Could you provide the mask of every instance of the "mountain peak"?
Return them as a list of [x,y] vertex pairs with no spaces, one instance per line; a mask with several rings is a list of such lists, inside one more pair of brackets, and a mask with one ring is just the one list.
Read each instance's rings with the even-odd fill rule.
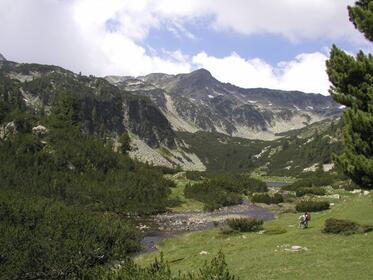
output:
[[0,61],[7,61],[5,57],[0,53]]
[[191,72],[190,75],[196,75],[200,76],[204,78],[213,78],[213,77],[209,71],[208,70],[204,68],[201,68]]
[[188,74],[182,74],[178,75],[184,83],[189,83],[194,85],[197,86],[203,87],[212,85],[216,83],[217,81],[211,74],[209,71],[203,68],[200,68],[200,69],[193,71]]

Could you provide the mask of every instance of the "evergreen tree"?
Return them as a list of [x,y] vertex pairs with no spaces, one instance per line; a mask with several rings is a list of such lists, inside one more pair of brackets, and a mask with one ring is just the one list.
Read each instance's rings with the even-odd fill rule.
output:
[[[327,72],[332,85],[330,92],[334,99],[347,107],[343,117],[344,125],[344,139],[345,149],[342,155],[336,158],[337,163],[348,177],[354,182],[364,188],[373,189],[373,58],[371,54],[366,54],[360,51],[355,58],[347,54],[333,45],[330,56],[330,58],[327,62]],[[361,0],[356,2],[354,7],[348,7],[350,19],[357,29],[361,31],[371,43],[373,40],[373,0]]]
[[120,136],[119,141],[121,145],[120,147],[120,151],[124,154],[127,154],[131,149],[131,140],[129,134],[126,132]]
[[50,118],[52,121],[52,126],[57,127],[64,127],[77,126],[79,123],[79,103],[77,97],[72,93],[68,91],[64,91],[57,94],[55,101],[53,105]]

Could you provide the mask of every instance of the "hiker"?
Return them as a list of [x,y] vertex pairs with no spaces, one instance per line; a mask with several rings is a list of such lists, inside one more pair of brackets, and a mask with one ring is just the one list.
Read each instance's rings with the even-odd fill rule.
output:
[[307,226],[307,213],[302,214],[299,218],[299,228],[306,228]]
[[306,223],[306,227],[308,227],[308,225],[311,219],[311,214],[308,212],[305,213]]

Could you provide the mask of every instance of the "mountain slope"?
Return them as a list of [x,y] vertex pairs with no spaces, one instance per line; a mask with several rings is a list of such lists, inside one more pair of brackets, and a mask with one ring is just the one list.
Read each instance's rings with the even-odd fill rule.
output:
[[175,136],[167,120],[154,104],[148,99],[132,95],[117,88],[101,78],[81,76],[59,67],[34,64],[20,64],[2,61],[0,65],[0,70],[4,78],[12,80],[16,88],[21,91],[23,97],[27,105],[35,110],[44,110],[47,114],[56,97],[59,92],[68,91],[73,93],[78,97],[80,104],[80,117],[82,120],[82,126],[85,132],[102,136],[106,134],[112,137],[116,137],[127,131],[141,138],[149,145],[154,148],[164,145],[171,148],[176,147]]
[[232,136],[254,139],[265,139],[269,140],[277,138],[276,134],[303,127],[314,122],[339,115],[341,111],[336,103],[329,97],[318,94],[308,94],[297,91],[284,91],[258,88],[254,89],[244,89],[230,84],[218,82],[206,69],[200,69],[188,74],[172,75],[157,73],[135,78],[131,77],[105,77],[108,81],[136,95],[149,96],[167,118],[172,125],[174,130],[192,132],[200,131],[213,132],[218,132]]
[[338,154],[343,150],[343,145],[341,140],[341,121],[328,119],[297,130],[295,130],[284,133],[280,139],[269,141],[248,139],[233,137],[224,134],[208,132],[198,132],[194,133],[184,132],[177,132],[177,134],[187,145],[186,150],[197,155],[205,165],[208,171],[230,171],[249,172],[254,171],[263,175],[288,176],[297,176],[303,172],[312,171],[316,171],[318,167],[323,165],[325,171],[331,170],[334,166],[332,163],[333,154]]
[[[19,92],[25,102],[26,106],[35,111],[44,113],[48,115],[58,93],[66,91],[73,93],[79,101],[81,126],[86,133],[94,134],[108,140],[114,140],[116,147],[118,138],[124,133],[129,133],[132,139],[132,145],[131,156],[145,162],[172,167],[180,166],[186,169],[192,169],[205,170],[204,164],[194,155],[183,152],[183,143],[178,140],[168,120],[154,103],[147,97],[132,94],[113,85],[104,79],[91,76],[83,76],[56,66],[33,64],[23,64],[7,61],[0,61],[0,86],[4,85],[15,92]],[[0,136],[4,134],[5,127],[0,127]]]

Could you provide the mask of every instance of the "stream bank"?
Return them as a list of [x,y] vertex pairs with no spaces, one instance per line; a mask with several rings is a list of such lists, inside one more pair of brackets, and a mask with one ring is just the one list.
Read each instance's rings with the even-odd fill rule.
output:
[[242,204],[224,207],[212,212],[191,212],[167,213],[150,216],[145,219],[137,220],[137,228],[144,232],[144,237],[141,242],[142,248],[141,254],[151,252],[157,250],[157,246],[162,240],[182,233],[212,229],[215,223],[222,222],[228,218],[253,217],[264,220],[270,220],[275,218],[275,214],[266,209],[256,206],[250,202],[245,200]]

